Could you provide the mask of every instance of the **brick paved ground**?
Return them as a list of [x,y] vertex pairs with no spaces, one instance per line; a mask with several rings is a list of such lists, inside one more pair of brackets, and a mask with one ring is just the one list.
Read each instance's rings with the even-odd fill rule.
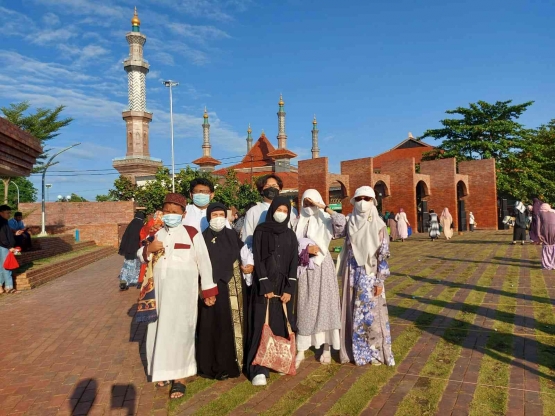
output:
[[122,258],[114,256],[95,263],[37,289],[16,295],[0,295],[0,415],[111,414],[154,414],[313,415],[336,414],[395,415],[458,415],[477,414],[546,415],[555,414],[555,393],[553,389],[555,354],[554,273],[539,269],[540,248],[532,246],[508,246],[509,235],[503,232],[477,232],[456,237],[450,242],[431,242],[417,238],[392,245],[392,275],[386,285],[388,295],[397,364],[396,368],[341,366],[335,364],[325,369],[311,355],[295,377],[273,375],[267,388],[255,389],[243,378],[219,383],[193,378],[189,381],[187,396],[178,403],[169,404],[167,388],[157,389],[145,378],[142,348],[146,327],[132,324],[137,291],[117,292],[117,278]]

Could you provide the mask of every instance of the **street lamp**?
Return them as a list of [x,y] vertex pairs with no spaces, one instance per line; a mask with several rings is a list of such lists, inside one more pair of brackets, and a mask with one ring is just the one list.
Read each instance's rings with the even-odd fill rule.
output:
[[47,184],[45,185],[46,189],[46,202],[50,201],[49,200],[49,190],[52,186],[52,184]]
[[176,87],[180,84],[171,80],[166,80],[168,81],[163,81],[164,86],[169,87],[170,97],[170,114],[171,136],[171,149],[172,171],[172,192],[175,193],[175,175],[174,152],[174,141],[173,118],[173,108],[172,91],[172,87]]
[[11,181],[7,184],[9,185],[10,184],[14,184],[12,185],[16,186],[17,192],[17,205],[19,209],[20,197],[20,191],[18,186],[15,182]]
[[62,153],[72,148],[81,144],[82,143],[77,143],[63,149],[57,153],[53,155],[43,167],[42,174],[42,198],[41,228],[41,232],[38,236],[47,236],[45,225],[45,193],[46,187],[45,180],[45,176],[47,169],[51,166],[58,164],[59,162],[52,163],[53,159]]

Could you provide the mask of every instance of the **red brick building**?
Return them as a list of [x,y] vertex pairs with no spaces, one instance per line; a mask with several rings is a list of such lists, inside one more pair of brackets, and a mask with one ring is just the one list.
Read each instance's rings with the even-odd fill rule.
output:
[[352,209],[349,198],[359,186],[370,185],[375,189],[381,212],[390,211],[397,213],[403,207],[414,231],[425,229],[429,210],[434,209],[438,214],[447,206],[453,217],[455,230],[467,230],[469,212],[473,212],[480,229],[497,229],[497,201],[495,160],[491,159],[461,162],[457,166],[456,159],[443,159],[432,161],[422,161],[422,155],[432,150],[433,146],[417,141],[411,137],[389,151],[376,156],[345,161],[341,162],[341,174],[329,174],[327,157],[300,161],[298,167],[298,193],[302,194],[306,189],[313,188],[320,192],[326,203],[330,202],[330,191],[337,183],[341,187],[343,198],[343,212],[348,213]]

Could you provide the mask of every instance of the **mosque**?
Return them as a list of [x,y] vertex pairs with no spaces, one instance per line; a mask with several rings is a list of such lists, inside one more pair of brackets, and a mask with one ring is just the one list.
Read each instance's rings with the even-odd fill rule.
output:
[[[376,191],[380,212],[405,210],[415,232],[425,232],[430,209],[440,212],[446,206],[453,215],[455,229],[461,232],[467,230],[468,214],[472,210],[481,229],[497,229],[500,215],[497,198],[495,160],[490,159],[460,162],[450,158],[423,162],[422,156],[435,148],[416,139],[409,133],[408,138],[388,151],[376,156],[342,161],[340,174],[328,172],[328,157],[321,157],[318,142],[318,128],[316,116],[312,122],[312,159],[298,161],[298,167],[290,163],[297,155],[287,148],[285,102],[280,94],[277,113],[278,121],[277,149],[264,133],[254,142],[250,125],[247,131],[246,154],[240,163],[225,168],[215,169],[222,163],[213,157],[211,152],[209,116],[205,108],[203,120],[202,156],[192,162],[200,169],[222,179],[230,169],[235,170],[240,181],[249,182],[264,174],[275,173],[281,177],[284,183],[283,193],[294,200],[308,188],[317,189],[332,209],[348,213],[351,208],[349,197],[358,186],[371,185]],[[162,161],[151,157],[149,150],[149,125],[153,115],[146,110],[146,94],[145,79],[150,67],[143,57],[143,47],[147,38],[140,30],[140,21],[135,8],[131,31],[125,35],[131,52],[124,62],[124,68],[128,77],[128,108],[122,114],[126,127],[126,138],[127,152],[125,157],[113,159],[113,167],[139,185],[151,178],[162,165]]]

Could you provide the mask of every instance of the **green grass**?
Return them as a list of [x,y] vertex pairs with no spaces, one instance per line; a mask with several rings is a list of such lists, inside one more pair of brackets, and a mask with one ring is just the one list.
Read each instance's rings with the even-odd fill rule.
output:
[[[543,376],[540,377],[540,384],[541,398],[543,406],[543,415],[548,416],[555,415],[555,383],[547,377],[555,379],[555,337],[541,337],[537,338],[538,356],[538,370]],[[543,327],[536,326],[535,331],[536,335],[540,335],[544,331],[548,331],[552,333],[555,331],[555,316],[553,312],[553,307],[549,304],[534,301],[534,316],[537,322],[541,322]],[[542,298],[549,299],[550,297],[547,291],[544,277],[541,270],[536,269],[530,271],[531,289],[532,295],[538,298]]]
[[[468,305],[465,303],[452,321],[440,340],[420,373],[423,378],[419,379],[414,387],[401,403],[396,414],[400,416],[427,415],[434,414],[440,401],[448,382],[446,380],[451,374],[462,350],[462,344],[468,333],[468,329],[475,319],[478,306],[474,305]],[[497,265],[492,263],[476,283],[481,286],[489,286],[493,278]],[[485,292],[470,291],[466,299],[477,304],[481,303],[485,296]],[[461,276],[465,275],[470,278],[478,266],[470,268],[472,273],[462,273]]]
[[99,250],[106,247],[102,247],[93,246],[77,250],[58,255],[35,260],[28,263],[22,264],[19,268],[15,270],[15,275],[20,274],[25,272],[31,269],[36,269],[48,265],[78,257],[83,254]]
[[283,416],[290,415],[310,398],[314,394],[319,391],[322,386],[338,372],[341,367],[339,364],[333,363],[333,364],[324,366],[322,365],[314,371],[304,380],[287,393],[267,411],[260,414],[262,415],[267,416]]
[[200,408],[194,415],[205,416],[226,415],[234,409],[246,402],[252,397],[263,390],[268,389],[271,384],[281,377],[281,376],[276,373],[270,373],[270,378],[267,385],[264,387],[257,387],[252,385],[248,380],[235,386],[231,389],[221,395],[215,400]]
[[186,394],[182,397],[178,399],[171,400],[169,401],[168,410],[169,414],[173,414],[177,413],[181,406],[182,406],[195,395],[200,392],[212,386],[217,381],[199,377],[191,382],[187,384]]
[[514,336],[512,335],[516,308],[516,289],[519,280],[518,267],[509,266],[508,273],[503,282],[502,291],[509,293],[499,295],[499,301],[502,305],[498,306],[493,327],[494,331],[489,335],[478,378],[478,382],[470,408],[470,416],[497,415],[504,415],[507,410],[509,390],[498,387],[508,387],[513,349]]

